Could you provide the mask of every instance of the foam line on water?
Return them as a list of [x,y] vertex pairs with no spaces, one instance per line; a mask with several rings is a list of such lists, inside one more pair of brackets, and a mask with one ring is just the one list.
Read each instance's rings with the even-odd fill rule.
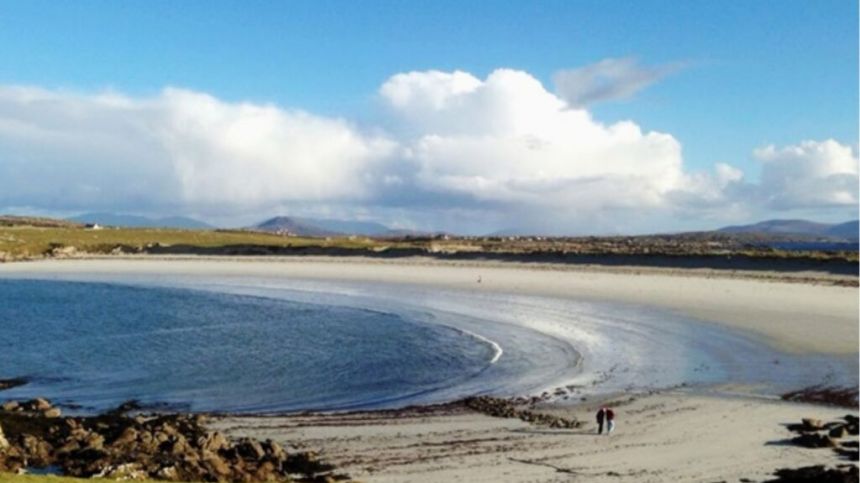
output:
[[504,352],[501,346],[496,342],[488,338],[481,335],[465,329],[456,328],[461,332],[491,346],[494,352],[492,357],[489,362],[491,365],[496,363],[500,359]]

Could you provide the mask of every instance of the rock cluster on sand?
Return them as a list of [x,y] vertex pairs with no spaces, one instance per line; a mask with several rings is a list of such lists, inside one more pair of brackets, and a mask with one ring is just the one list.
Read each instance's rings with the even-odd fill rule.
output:
[[575,419],[571,419],[545,414],[537,413],[533,411],[518,409],[514,403],[505,399],[497,398],[486,396],[479,396],[465,399],[461,402],[471,409],[481,413],[496,417],[513,418],[517,418],[530,423],[548,426],[552,428],[576,428],[582,424]]
[[29,467],[58,466],[65,475],[84,477],[97,476],[124,479],[150,478],[179,481],[331,481],[348,478],[332,474],[332,467],[319,461],[313,453],[289,453],[275,442],[244,438],[231,442],[222,433],[205,431],[202,426],[204,416],[170,415],[128,417],[118,412],[94,417],[60,417],[60,411],[43,398],[22,403],[10,402],[3,404],[0,413],[0,471],[15,471]]
[[[824,423],[821,419],[809,418],[803,418],[800,423],[787,425],[788,429],[800,434],[796,437],[792,438],[789,442],[796,445],[808,448],[831,448],[847,460],[858,461],[858,417],[850,414],[845,416],[841,420]],[[774,471],[777,478],[767,483],[796,482],[835,483],[857,483],[860,478],[858,467],[852,464],[830,468],[820,465],[792,469],[785,468]]]
[[822,483],[856,483],[860,477],[860,473],[857,466],[851,465],[842,465],[836,468],[827,468],[822,465],[818,465],[792,469],[781,469],[774,472],[778,479],[770,480],[765,483],[784,483],[799,482]]
[[[791,443],[808,448],[832,448],[849,459],[858,460],[858,450],[856,444],[858,432],[858,416],[849,414],[839,421],[834,421],[826,423],[818,419],[810,418],[803,418],[799,424],[791,424],[787,426],[789,430],[799,433],[797,437],[791,439]],[[843,441],[848,435],[855,436],[847,441]]]

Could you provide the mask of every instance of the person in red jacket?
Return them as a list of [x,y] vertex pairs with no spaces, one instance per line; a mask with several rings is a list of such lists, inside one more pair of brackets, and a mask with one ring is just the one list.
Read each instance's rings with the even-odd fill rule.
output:
[[607,423],[607,434],[611,434],[614,429],[615,425],[614,417],[615,417],[613,410],[607,408],[605,411],[605,416]]

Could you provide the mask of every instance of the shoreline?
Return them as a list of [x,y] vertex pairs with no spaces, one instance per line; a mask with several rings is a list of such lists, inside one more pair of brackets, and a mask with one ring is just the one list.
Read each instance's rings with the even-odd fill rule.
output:
[[205,257],[135,255],[54,259],[0,264],[0,276],[71,276],[75,274],[108,275],[114,273],[143,275],[203,277],[215,275],[231,278],[252,276],[267,280],[290,279],[360,283],[386,283],[478,294],[485,293],[510,294],[613,303],[656,308],[751,334],[773,348],[797,354],[822,354],[851,355],[857,353],[859,299],[857,287],[820,283],[818,274],[810,279],[805,273],[792,278],[749,278],[746,273],[683,269],[649,271],[636,268],[590,269],[574,268],[564,265],[540,265],[488,262],[442,262],[420,258],[389,260],[324,257]]
[[[543,414],[582,421],[582,427],[565,429],[534,425],[517,418],[493,417],[453,403],[421,405],[396,409],[256,414],[210,414],[208,429],[220,431],[237,441],[244,437],[274,440],[290,451],[312,451],[352,477],[366,482],[505,481],[563,481],[580,476],[592,481],[709,481],[746,478],[771,479],[775,469],[821,464],[833,467],[847,462],[839,453],[826,449],[806,449],[786,443],[794,436],[785,425],[810,417],[833,421],[857,410],[751,396],[743,387],[726,387],[714,394],[667,388],[594,397],[563,404],[536,400],[521,407]],[[489,263],[466,264],[417,260],[406,263],[372,260],[338,259],[206,258],[134,256],[55,260],[0,265],[0,277],[73,278],[82,274],[99,278],[114,273],[200,280],[216,275],[232,280],[338,280],[353,283],[385,283],[454,291],[468,297],[488,293],[497,296],[517,295],[614,303],[661,309],[716,323],[728,329],[749,334],[761,342],[798,354],[849,357],[857,353],[857,288],[844,286],[720,276],[680,270],[670,275],[633,269],[633,273]],[[596,436],[591,413],[604,403],[615,407],[619,420],[614,436]]]
[[246,254],[230,253],[176,253],[102,254],[82,252],[74,252],[67,254],[17,259],[6,261],[0,260],[0,264],[21,264],[68,260],[126,260],[244,262],[253,263],[346,263],[380,265],[491,268],[504,268],[559,272],[602,273],[624,275],[657,275],[662,276],[731,279],[849,287],[860,287],[860,265],[846,262],[839,271],[826,270],[827,263],[817,264],[804,264],[800,267],[776,267],[768,263],[774,260],[760,259],[751,267],[741,263],[730,263],[732,257],[726,257],[727,262],[717,267],[688,262],[702,256],[661,256],[662,263],[648,264],[635,264],[636,259],[643,255],[588,255],[588,261],[568,262],[525,255],[494,257],[483,254],[459,254],[455,257],[441,256],[446,254],[423,253],[400,256],[376,255],[372,252],[356,254],[331,253]]

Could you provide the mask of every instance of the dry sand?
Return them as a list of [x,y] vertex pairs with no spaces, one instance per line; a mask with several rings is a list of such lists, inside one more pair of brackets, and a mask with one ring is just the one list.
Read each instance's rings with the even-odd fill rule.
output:
[[[716,397],[668,391],[654,394],[620,396],[617,402],[618,428],[612,436],[595,436],[592,416],[595,400],[573,407],[550,406],[541,410],[572,415],[590,423],[578,430],[557,430],[535,427],[517,420],[493,418],[458,409],[365,413],[346,415],[306,415],[267,417],[228,417],[216,420],[213,425],[235,436],[248,434],[314,450],[363,481],[736,481],[741,478],[766,479],[775,468],[844,463],[830,449],[803,449],[781,443],[792,435],[783,426],[808,416],[830,420],[855,411],[744,397]],[[243,276],[417,284],[448,289],[503,292],[638,304],[659,307],[753,333],[772,346],[797,352],[848,355],[858,353],[858,288],[715,277],[710,272],[642,273],[536,268],[498,264],[459,264],[417,261],[372,261],[349,259],[150,259],[146,258],[51,261],[0,265],[0,275],[59,276],[84,273],[105,274],[117,272],[165,276]]]
[[314,450],[355,478],[369,482],[550,482],[559,481],[634,482],[695,481],[708,482],[768,479],[776,468],[844,464],[831,449],[806,449],[784,444],[792,435],[783,425],[807,416],[835,419],[850,411],[771,401],[706,397],[680,393],[666,393],[635,397],[631,403],[611,403],[617,414],[617,428],[611,436],[598,436],[593,418],[594,404],[546,410],[588,421],[582,428],[570,430],[536,427],[515,419],[500,419],[464,411],[438,410],[425,414],[406,411],[396,415],[384,412],[337,415],[304,415],[281,417],[230,417],[218,420],[211,426],[232,436],[252,436],[271,439],[308,450]]

